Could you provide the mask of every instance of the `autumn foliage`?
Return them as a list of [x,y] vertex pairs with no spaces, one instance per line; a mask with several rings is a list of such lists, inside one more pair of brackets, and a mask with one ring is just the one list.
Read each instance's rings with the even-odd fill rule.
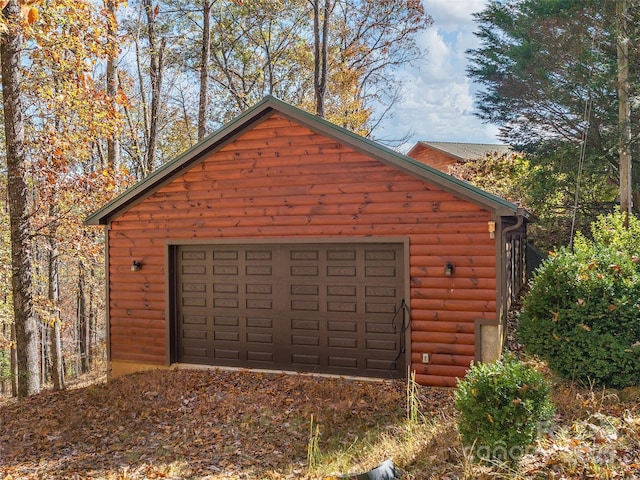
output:
[[[312,415],[320,429],[320,447],[326,452],[352,443],[360,437],[373,439],[372,435],[403,420],[403,385],[348,381],[297,375],[192,370],[188,371],[159,371],[136,374],[112,381],[54,395],[44,394],[21,404],[3,406],[0,410],[2,460],[0,473],[18,478],[116,478],[123,469],[128,472],[126,478],[252,478],[307,478],[306,457],[308,426]],[[443,392],[433,397],[446,399],[449,395]],[[31,419],[26,427],[22,417]]]

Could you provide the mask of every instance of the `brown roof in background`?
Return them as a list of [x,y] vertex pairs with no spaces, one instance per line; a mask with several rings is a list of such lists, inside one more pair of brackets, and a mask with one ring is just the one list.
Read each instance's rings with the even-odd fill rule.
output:
[[509,145],[497,144],[457,143],[459,142],[442,142],[420,141],[414,146],[408,154],[410,156],[412,151],[419,147],[425,147],[435,149],[447,154],[455,157],[461,161],[477,160],[486,157],[487,154],[496,153],[500,155],[514,153]]

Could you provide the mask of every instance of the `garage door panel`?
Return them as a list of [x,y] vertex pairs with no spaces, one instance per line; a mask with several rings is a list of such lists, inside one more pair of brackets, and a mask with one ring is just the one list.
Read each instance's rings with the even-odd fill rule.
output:
[[[212,253],[212,257],[214,261],[222,261],[226,260],[233,261],[237,261],[239,257],[239,253],[238,250],[230,249],[225,249],[223,250],[214,250]],[[208,247],[207,245],[207,251],[210,251]]]
[[[214,355],[212,359],[211,358],[208,360],[231,360],[240,361],[240,352],[239,350],[219,348],[214,348]],[[210,364],[215,364],[218,362],[214,362]]]
[[247,357],[247,361],[258,364],[261,363],[270,364],[274,364],[273,352],[267,352],[249,351]]
[[331,278],[332,277],[357,277],[357,271],[355,266],[327,266],[327,276]]
[[247,317],[247,328],[273,328],[273,318],[255,317]]
[[367,334],[371,334],[372,335],[378,333],[389,335],[389,334],[393,335],[393,334],[397,333],[397,329],[393,325],[386,322],[384,323],[366,322],[366,330]]
[[393,266],[367,266],[365,270],[365,276],[368,278],[376,278],[385,277],[389,278],[396,277],[398,274],[397,269]]
[[305,247],[301,250],[299,246],[298,248],[294,248],[290,251],[289,258],[293,261],[310,261],[314,262],[318,261],[320,257],[320,253],[318,249],[308,249]]
[[200,348],[192,346],[186,346],[183,354],[187,357],[191,357],[198,360],[200,359],[206,362],[209,356],[208,351],[206,347],[200,347]]
[[377,286],[367,285],[365,289],[365,296],[368,298],[397,298],[398,294],[397,288],[390,286]]
[[290,275],[293,277],[318,277],[319,273],[319,269],[317,266],[297,265],[293,265],[290,269]]
[[357,358],[351,357],[347,357],[329,356],[329,366],[334,367],[346,368],[353,369],[354,371],[358,369],[358,365]]
[[214,294],[238,294],[239,290],[239,285],[236,283],[217,283],[213,285],[213,290]]
[[273,310],[273,302],[271,299],[253,298],[247,298],[245,304],[247,310],[255,309],[266,310]]
[[182,320],[183,325],[207,325],[208,316],[205,314],[201,315],[193,314],[183,315]]
[[222,331],[218,329],[214,333],[214,340],[218,341],[235,342],[239,342],[240,338],[238,331]]
[[177,339],[178,361],[210,364],[285,369],[371,376],[404,375],[404,361],[394,363],[400,349],[400,334],[394,326],[398,321],[396,313],[401,304],[404,286],[402,244],[320,244],[316,245],[270,245],[262,247],[236,245],[178,246],[176,287],[180,338]]
[[345,313],[355,313],[357,310],[357,303],[354,301],[327,301],[327,312]]
[[393,315],[397,312],[398,307],[396,303],[389,303],[387,302],[383,303],[369,302],[365,302],[365,312],[369,314],[378,314]]
[[319,286],[316,284],[302,285],[304,284],[299,284],[295,285],[291,285],[291,296],[315,296],[319,295]]
[[206,273],[206,266],[204,265],[191,265],[187,266],[183,266],[183,274],[200,275],[205,275]]
[[393,372],[398,371],[397,362],[382,359],[368,358],[366,368],[369,370],[378,372],[382,375],[384,375],[388,372]]
[[268,344],[271,345],[274,341],[272,333],[247,332],[247,342],[252,343]]
[[183,302],[182,302],[184,307],[206,307],[207,305],[207,301],[206,297],[196,296],[187,296],[183,297]]
[[367,350],[378,350],[396,352],[397,350],[397,344],[395,341],[386,339],[379,339],[367,338],[366,342],[366,346]]
[[358,323],[355,321],[331,321],[327,323],[328,327],[328,332],[358,332]]
[[305,335],[297,335],[293,334],[291,338],[292,345],[297,346],[320,346],[320,340],[319,336]]
[[182,291],[185,293],[196,292],[201,293],[206,292],[206,284],[204,283],[198,282],[200,283],[183,283],[182,286]]
[[226,276],[235,277],[239,274],[239,268],[235,265],[214,265],[213,270],[214,275]]
[[213,307],[217,309],[238,309],[240,304],[240,303],[238,298],[214,298],[213,303]]
[[304,311],[309,312],[316,312],[320,311],[320,305],[318,301],[308,300],[291,300],[290,308],[292,312]]
[[329,247],[327,250],[327,260],[332,261],[336,260],[339,261],[344,260],[348,260],[352,261],[356,259],[357,255],[358,248],[356,247],[340,249],[336,247]]
[[206,330],[186,330],[182,332],[185,339],[206,340],[208,339],[208,335]]
[[343,337],[328,337],[328,346],[335,348],[344,348],[357,349],[357,339],[353,338]]
[[273,292],[273,285],[269,284],[246,284],[246,291],[247,295],[271,295]]
[[327,297],[355,297],[357,294],[357,287],[353,285],[327,285]]
[[291,321],[291,328],[295,330],[295,329],[306,330],[319,330],[320,323],[318,320],[306,319],[302,319],[293,318]]
[[240,320],[238,316],[224,315],[214,315],[214,324],[216,327],[223,326],[239,326],[239,322]]
[[320,367],[321,365],[320,359],[320,355],[298,354],[293,354],[291,358],[291,364],[295,366],[306,367]]
[[253,276],[269,276],[273,275],[273,270],[271,266],[255,265],[250,265],[245,267],[246,275],[250,277]]

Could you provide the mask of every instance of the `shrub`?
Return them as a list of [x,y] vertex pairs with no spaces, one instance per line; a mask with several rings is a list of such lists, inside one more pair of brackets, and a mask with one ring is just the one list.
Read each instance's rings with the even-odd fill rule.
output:
[[455,405],[458,412],[458,427],[464,446],[472,448],[475,459],[482,461],[500,461],[516,464],[535,441],[539,427],[552,417],[554,409],[550,399],[550,387],[541,373],[511,357],[485,364],[481,363],[473,365],[464,379],[459,381],[455,394]]
[[640,379],[640,221],[634,217],[630,218],[629,228],[624,228],[620,212],[600,217],[592,225],[592,240],[580,234],[576,238],[573,251],[568,248],[561,248],[536,271],[518,323],[518,336],[528,352],[546,360],[550,368],[563,377],[598,386],[621,388],[638,384]]

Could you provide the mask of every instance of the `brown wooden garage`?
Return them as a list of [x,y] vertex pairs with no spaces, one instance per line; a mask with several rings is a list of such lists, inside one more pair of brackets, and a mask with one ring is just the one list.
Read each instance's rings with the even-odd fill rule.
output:
[[383,377],[403,375],[409,364],[420,384],[453,386],[472,361],[495,359],[501,351],[506,307],[521,268],[522,255],[512,246],[524,238],[526,221],[518,206],[269,96],[252,108],[91,215],[86,223],[106,226],[109,360],[112,374],[177,364],[233,366]]
[[228,244],[181,245],[175,247],[176,283],[176,335],[175,354],[179,363],[218,365],[270,369],[291,369],[327,373],[379,377],[396,376],[404,374],[404,356],[402,350],[405,332],[402,327],[406,312],[403,308],[405,285],[403,243],[315,243],[283,244],[270,242],[246,245]]

